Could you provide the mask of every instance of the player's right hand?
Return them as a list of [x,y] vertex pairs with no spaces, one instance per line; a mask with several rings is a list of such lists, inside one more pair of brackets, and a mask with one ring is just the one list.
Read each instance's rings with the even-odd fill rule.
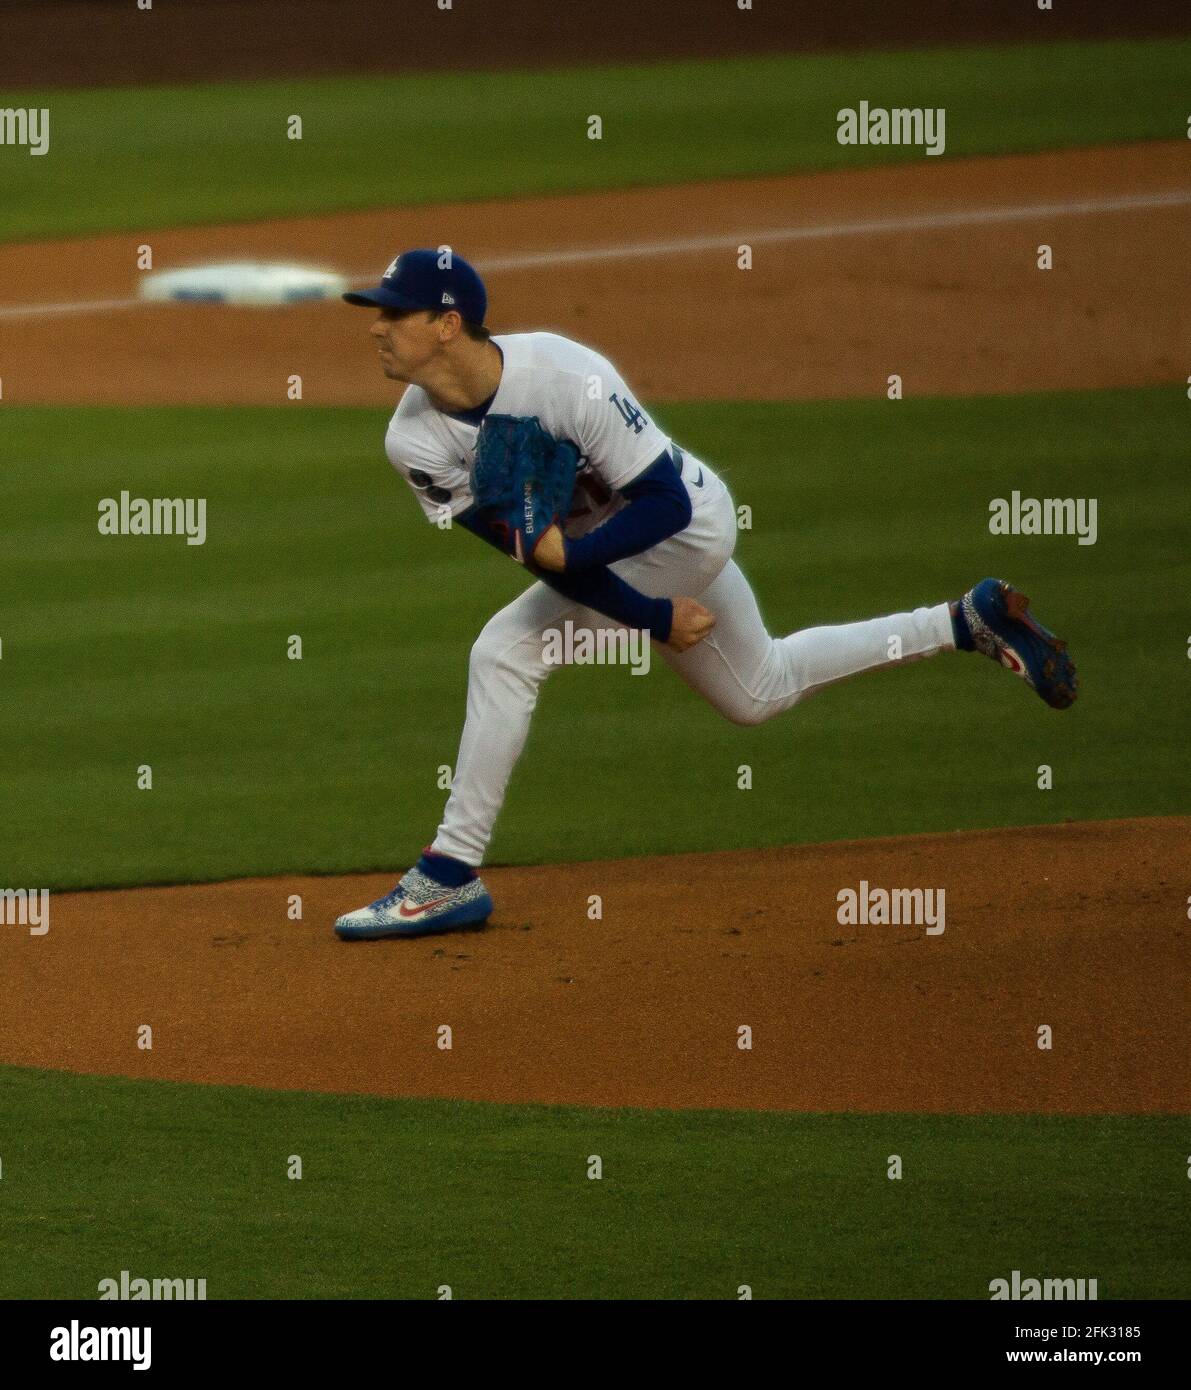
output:
[[711,632],[716,622],[715,615],[692,598],[679,597],[672,600],[673,616],[670,636],[666,645],[676,652],[683,652],[694,646]]

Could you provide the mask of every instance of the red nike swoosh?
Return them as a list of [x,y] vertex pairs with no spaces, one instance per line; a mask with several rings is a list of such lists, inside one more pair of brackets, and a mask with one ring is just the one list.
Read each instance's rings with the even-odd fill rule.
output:
[[450,901],[450,894],[446,897],[429,902],[410,909],[404,900],[398,906],[398,917],[405,919],[413,919],[436,907],[444,904]]

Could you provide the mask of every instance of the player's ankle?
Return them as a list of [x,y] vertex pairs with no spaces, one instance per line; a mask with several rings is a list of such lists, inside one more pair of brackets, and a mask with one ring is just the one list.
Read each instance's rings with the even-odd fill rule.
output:
[[419,860],[417,866],[426,876],[446,887],[459,887],[468,882],[476,876],[476,869],[453,857],[431,849],[426,849]]
[[961,600],[949,603],[949,609],[953,633],[953,639],[957,650],[964,651],[970,651],[975,649],[968,623],[964,614]]

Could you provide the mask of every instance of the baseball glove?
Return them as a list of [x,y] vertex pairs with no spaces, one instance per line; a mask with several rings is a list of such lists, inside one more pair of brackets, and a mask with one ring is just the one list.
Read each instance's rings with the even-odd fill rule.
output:
[[567,515],[574,490],[580,451],[569,441],[558,441],[541,426],[538,418],[488,414],[480,426],[471,473],[471,491],[482,518],[497,544],[520,563],[530,562],[544,532]]

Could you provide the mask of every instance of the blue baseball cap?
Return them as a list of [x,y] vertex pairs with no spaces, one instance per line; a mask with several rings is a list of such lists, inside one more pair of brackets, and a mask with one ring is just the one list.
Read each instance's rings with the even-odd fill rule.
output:
[[398,254],[386,269],[377,287],[342,294],[343,300],[353,305],[412,310],[436,310],[455,309],[465,321],[483,324],[487,306],[487,294],[482,279],[468,262],[448,249],[441,250],[417,249]]

